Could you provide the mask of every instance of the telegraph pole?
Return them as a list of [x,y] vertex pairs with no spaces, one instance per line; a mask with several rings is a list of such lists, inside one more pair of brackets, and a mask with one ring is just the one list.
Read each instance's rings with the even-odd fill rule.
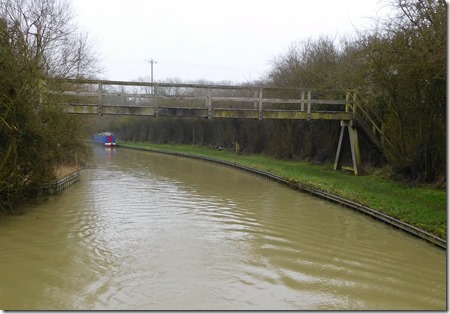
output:
[[[151,82],[153,85],[153,66],[154,62],[155,64],[157,63],[156,60],[155,61],[152,57],[150,60],[147,60],[145,61],[151,65]],[[154,93],[154,87],[152,84],[151,90],[152,88],[152,93]]]

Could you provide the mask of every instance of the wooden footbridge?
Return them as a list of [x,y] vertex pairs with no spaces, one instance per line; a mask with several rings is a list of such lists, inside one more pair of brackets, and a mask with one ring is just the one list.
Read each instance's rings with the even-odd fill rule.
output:
[[[76,79],[59,80],[47,81],[47,90],[46,97],[59,97],[66,106],[66,112],[73,114],[119,115],[136,115],[145,116],[215,118],[264,119],[336,120],[341,122],[341,131],[334,166],[335,170],[344,169],[353,171],[355,175],[360,174],[360,153],[358,141],[358,127],[362,127],[369,135],[376,145],[381,146],[383,142],[382,129],[358,103],[356,91],[306,89],[300,88],[219,85],[164,83],[134,82]],[[342,159],[344,151],[344,142],[349,139],[352,159],[352,167],[342,167]]]

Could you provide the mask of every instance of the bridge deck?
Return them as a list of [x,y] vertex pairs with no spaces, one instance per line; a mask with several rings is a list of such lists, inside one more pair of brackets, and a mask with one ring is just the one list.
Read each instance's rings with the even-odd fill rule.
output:
[[[264,109],[260,111],[256,109],[211,108],[211,109],[195,107],[194,108],[186,107],[165,107],[143,106],[129,106],[107,105],[101,105],[101,114],[106,115],[129,115],[152,116],[177,117],[217,118],[231,118],[254,119],[290,119],[313,120],[353,120],[353,112],[335,111],[320,111],[310,112],[298,110],[276,110]],[[67,104],[65,109],[67,113],[76,114],[99,114],[99,105],[91,104]]]

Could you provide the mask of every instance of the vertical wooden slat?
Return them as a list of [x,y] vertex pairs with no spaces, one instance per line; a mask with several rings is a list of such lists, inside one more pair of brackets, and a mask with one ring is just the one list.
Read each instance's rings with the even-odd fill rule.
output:
[[157,86],[153,86],[154,92],[154,101],[153,99],[154,105],[154,117],[157,117],[158,115],[158,98],[159,88],[158,90]]
[[100,81],[98,84],[98,98],[99,96],[98,103],[98,115],[102,116],[103,115],[102,110],[103,100],[102,102],[103,91],[102,84]]
[[211,88],[207,88],[206,91],[206,107],[208,111],[208,119],[211,119],[211,111],[212,107],[211,100]]
[[345,112],[349,112],[350,110],[350,106],[349,102],[350,98],[350,92],[346,92],[346,101],[345,108]]
[[305,93],[306,92],[302,91],[301,96],[301,110],[302,112],[305,111]]
[[263,106],[263,90],[261,87],[259,90],[259,105],[258,109],[259,113],[259,120],[262,120],[263,116],[262,112]]

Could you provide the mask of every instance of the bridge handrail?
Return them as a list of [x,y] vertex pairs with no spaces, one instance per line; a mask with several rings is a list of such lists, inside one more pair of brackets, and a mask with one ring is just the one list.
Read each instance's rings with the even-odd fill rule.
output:
[[[386,135],[383,127],[383,123],[381,118],[374,112],[369,113],[370,107],[367,107],[359,105],[358,104],[357,98],[363,99],[358,91],[355,91],[352,96],[354,102],[349,102],[348,107],[354,111],[355,117],[360,123],[364,121],[369,121],[371,125],[368,125],[372,128],[372,132],[375,136],[377,131],[380,137],[382,145],[388,144],[389,147],[393,147],[392,143]],[[347,93],[346,99],[350,99],[350,93]],[[357,118],[362,116],[363,121]],[[363,114],[357,114],[357,112],[361,113]]]
[[134,86],[159,87],[201,88],[222,89],[235,89],[252,90],[256,89],[271,90],[282,90],[305,91],[315,91],[338,92],[344,93],[349,91],[342,89],[326,89],[314,88],[292,87],[280,86],[258,85],[234,85],[208,84],[186,83],[155,82],[121,81],[108,80],[67,78],[46,78],[50,81],[70,83],[81,84],[87,84],[96,85],[100,84],[105,85]]
[[[350,91],[339,89],[321,89],[290,87],[260,86],[248,85],[222,85],[200,84],[139,82],[118,81],[91,79],[62,79],[50,78],[47,85],[47,95],[68,97],[64,102],[69,106],[72,113],[84,113],[93,114],[91,106],[97,106],[99,115],[107,114],[164,115],[173,115],[204,116],[203,109],[207,109],[207,117],[242,117],[255,118],[255,113],[244,113],[249,109],[247,103],[253,103],[252,111],[256,111],[258,119],[268,118],[285,119],[291,118],[308,120],[315,119],[338,120],[353,120],[355,112],[348,112],[347,109],[354,101],[345,97]],[[205,104],[201,106],[187,102],[181,106],[174,103],[170,104],[161,100],[201,101]],[[241,105],[231,105],[232,102],[240,102]],[[237,112],[231,113],[224,112],[232,109]],[[343,106],[342,109],[333,107],[336,105]],[[122,99],[123,103],[118,103],[117,99]],[[279,108],[275,105],[285,105]],[[148,98],[149,101],[140,101]],[[111,88],[105,86],[117,86]],[[146,87],[144,90],[138,87]],[[170,113],[167,109],[173,109]],[[242,115],[238,114],[241,109]],[[187,110],[192,110],[189,114]],[[265,107],[264,104],[271,106]]]

